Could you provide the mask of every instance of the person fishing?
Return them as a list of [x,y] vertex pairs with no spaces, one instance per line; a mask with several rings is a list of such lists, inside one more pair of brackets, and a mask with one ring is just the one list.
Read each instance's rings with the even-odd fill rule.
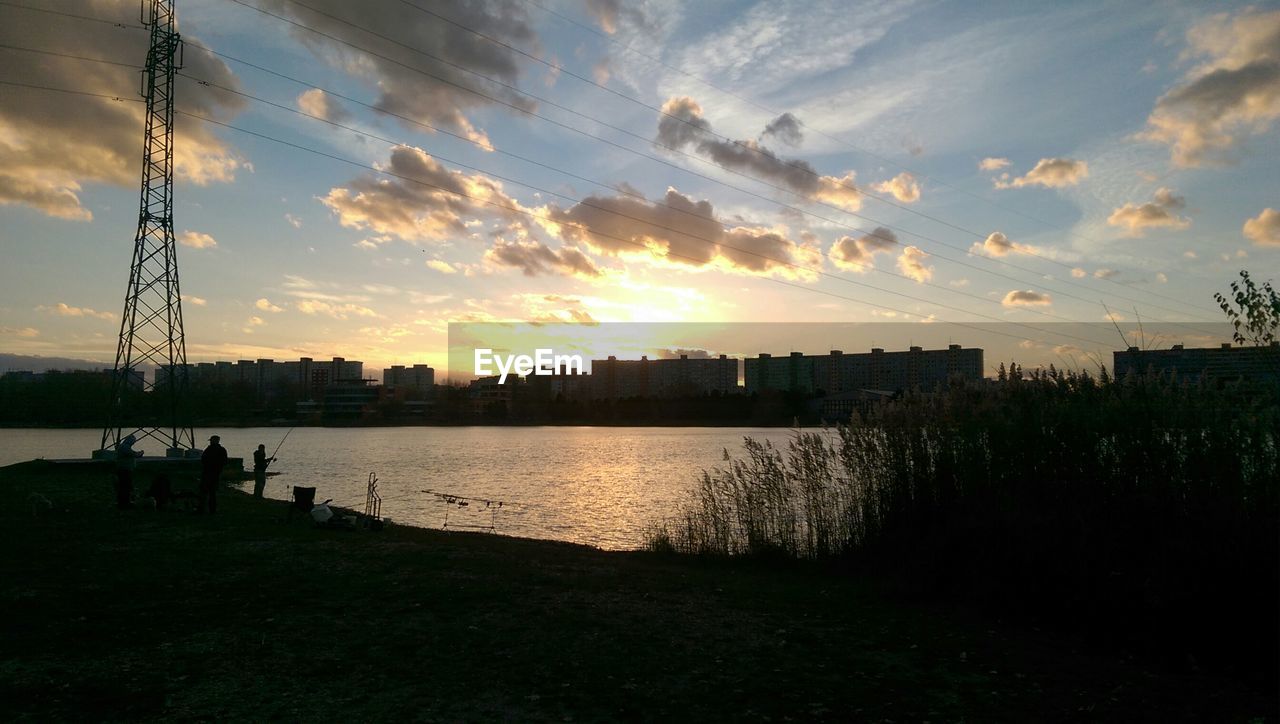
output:
[[133,475],[136,465],[136,460],[143,455],[143,451],[132,449],[137,439],[131,434],[120,440],[116,450],[116,462],[115,466],[117,479],[115,489],[118,508],[127,508],[132,506],[133,480]]
[[265,448],[265,444],[259,444],[253,454],[254,490],[253,497],[262,499],[266,481],[266,472],[268,465],[276,460],[275,456],[268,457]]
[[290,428],[269,456],[266,455],[264,444],[260,444],[254,454],[254,474],[255,480],[254,497],[262,498],[265,487],[266,475],[266,468],[277,459],[276,455],[295,428]]
[[228,454],[225,448],[220,445],[220,438],[217,434],[209,437],[209,444],[203,452],[201,458],[201,474],[198,506],[197,513],[216,513],[216,493],[222,471],[228,459]]

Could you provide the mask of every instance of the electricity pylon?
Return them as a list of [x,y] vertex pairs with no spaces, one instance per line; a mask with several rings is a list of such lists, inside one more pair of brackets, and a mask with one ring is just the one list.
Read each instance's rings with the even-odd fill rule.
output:
[[[145,132],[139,220],[122,318],[107,420],[102,433],[101,450],[114,449],[125,435],[134,434],[141,444],[147,437],[165,445],[168,455],[183,455],[195,445],[187,404],[188,375],[173,220],[174,124],[173,92],[176,72],[181,66],[181,38],[175,30],[174,0],[149,0],[142,13],[142,21],[150,30],[150,46],[140,88],[146,102]],[[139,406],[147,396],[153,400],[154,417]],[[149,367],[154,370],[152,381],[145,378]]]

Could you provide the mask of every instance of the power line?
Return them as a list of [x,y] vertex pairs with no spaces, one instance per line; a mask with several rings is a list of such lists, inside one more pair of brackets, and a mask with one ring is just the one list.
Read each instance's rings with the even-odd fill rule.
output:
[[[232,1],[258,11],[285,22],[321,35],[337,42],[345,44],[353,48],[404,67],[450,85],[454,86],[466,91],[474,93],[494,102],[504,105],[518,111],[528,114],[566,129],[608,144],[637,155],[663,164],[707,180],[770,202],[779,204],[781,206],[833,224],[839,224],[833,220],[813,213],[763,196],[693,171],[677,166],[666,161],[634,150],[595,135],[553,120],[493,97],[482,93],[466,86],[461,85],[406,64],[348,42],[341,39],[305,25],[255,7],[250,6],[240,0],[232,0]],[[595,121],[614,129],[632,136],[646,140],[636,134],[630,132],[616,127],[580,113],[573,110],[519,90],[519,89],[489,78],[463,67],[438,58],[430,54],[368,30],[355,25],[351,23],[319,11],[295,0],[289,0],[301,6],[309,9],[355,28],[397,44],[410,50],[414,51],[441,62],[507,87],[516,92],[557,107],[584,118]],[[1040,283],[1043,279],[1043,275],[1038,271],[1019,266],[1005,260],[999,259],[983,254],[976,254],[971,251],[941,241],[933,238],[903,229],[899,228],[900,232],[908,234],[924,240],[931,241],[940,245],[967,253],[974,256],[996,262],[1004,266],[1023,271],[1035,275],[1037,279],[1035,283],[1047,290],[1066,297],[1089,303],[1093,301]],[[135,26],[99,18],[71,13],[59,12],[41,8],[35,8],[8,2],[0,2],[0,5],[4,5],[17,8],[40,12],[45,12],[56,15],[109,24],[117,27],[126,28],[136,28],[141,29],[141,26]],[[974,270],[980,272],[1007,279],[1016,283],[1021,284],[1024,282],[1008,275],[982,268],[933,252],[933,255],[941,259],[949,261]],[[844,226],[844,228],[875,238],[879,238],[897,245],[903,245],[900,241],[880,235],[875,232],[867,232],[864,230],[853,227]],[[723,169],[735,174],[758,182],[787,193],[795,193],[794,191],[774,185],[769,183],[729,169]],[[249,66],[258,68],[267,72],[274,72],[243,60],[235,59],[194,43],[190,43],[195,47],[199,47],[216,55],[244,63]],[[872,223],[881,224],[889,228],[896,228],[862,215],[828,204],[823,203],[822,205],[830,206],[838,211],[871,221]],[[1045,259],[1066,268],[1071,266],[1055,260],[1024,249],[1019,251]],[[663,147],[702,163],[710,163],[705,160],[677,149],[663,146]],[[1150,295],[1173,300],[1188,306],[1192,306],[1185,302],[1153,292],[1149,290],[1140,290]],[[1056,280],[1075,287],[1087,289],[1090,288],[1064,278]],[[1187,313],[1152,303],[1146,302],[1152,306],[1179,314],[1187,314]],[[1103,281],[1107,281],[1127,289],[1132,288],[1125,285],[1120,284],[1113,280],[1104,278]],[[1119,298],[1136,303],[1138,300],[1128,297],[1117,295]],[[965,230],[966,232],[977,237],[982,237],[979,233]],[[87,58],[67,55],[63,57],[75,57],[80,59],[90,60]],[[1168,321],[1153,317],[1150,317],[1155,321]],[[417,6],[413,6],[425,12],[429,12]],[[514,48],[512,49],[518,52],[524,52]],[[598,183],[587,179],[583,179],[593,183]],[[910,209],[905,209],[914,213],[918,213]],[[611,92],[617,92],[606,88]],[[538,163],[530,160],[531,163]],[[563,172],[567,175],[574,175]],[[542,62],[540,59],[533,58]],[[459,24],[460,27],[466,27]],[[945,223],[940,220],[939,223]],[[1207,319],[1204,321],[1213,321]]]
[[[398,0],[403,4],[532,60],[587,84],[690,127],[701,133],[713,136],[755,155],[777,162],[818,179],[823,177],[809,165],[797,160],[785,160],[764,152],[760,148],[702,127],[684,118],[574,72],[557,63],[552,63],[505,42],[408,0]],[[913,209],[837,179],[837,185],[891,206],[981,239],[985,239],[986,235],[952,223],[933,215]],[[539,101],[571,112],[575,111],[551,103],[545,99],[422,51],[418,51],[430,58],[473,74]],[[369,30],[317,9],[299,0],[287,1],[326,17],[372,34]],[[1021,249],[1020,252],[1037,257],[1069,269],[1070,265],[1028,249]],[[1141,290],[1153,296],[1162,297],[1185,304],[1182,300],[1145,290]],[[390,42],[397,42],[380,35]]]
[[[546,193],[563,199],[564,200],[582,204],[597,210],[604,211],[614,215],[619,216],[661,229],[667,230],[683,235],[688,238],[695,239],[708,244],[713,247],[723,247],[747,255],[761,258],[766,261],[771,261],[778,264],[809,272],[826,278],[839,280],[851,284],[857,285],[883,293],[895,295],[917,302],[928,304],[935,307],[948,308],[953,311],[958,311],[967,313],[1004,324],[1024,327],[1042,334],[1047,334],[1061,336],[1061,338],[1068,338],[1091,344],[1107,345],[1092,339],[1084,338],[1081,336],[1065,333],[1055,333],[1055,331],[1045,330],[1041,327],[1025,324],[1022,322],[1014,322],[1003,320],[978,312],[959,310],[954,307],[949,307],[944,304],[936,302],[931,302],[912,294],[907,294],[879,287],[859,281],[845,278],[846,276],[834,275],[829,272],[821,270],[816,270],[804,265],[797,264],[793,262],[755,252],[728,244],[720,243],[715,240],[688,233],[681,230],[658,224],[654,224],[647,220],[612,210],[606,209],[572,197],[530,184],[524,183],[519,180],[505,177],[495,174],[489,174],[510,183],[515,183],[542,193]],[[178,113],[210,123],[218,124],[245,133],[249,133],[253,136],[257,136],[289,146],[330,158],[358,166],[363,169],[373,170],[377,173],[381,173],[405,180],[409,182],[424,185],[459,196],[469,198],[473,201],[478,201],[510,211],[520,212],[522,214],[533,217],[541,217],[539,215],[516,206],[509,206],[502,203],[487,200],[464,193],[454,191],[450,189],[409,177],[405,177],[401,174],[396,174],[354,161],[306,147],[295,145],[281,139],[271,137],[232,125],[222,123],[217,120],[206,118],[204,116],[178,111]],[[402,146],[404,144],[393,139],[381,137],[371,133],[363,132],[359,129],[353,128],[343,124],[298,110],[291,107],[278,104],[274,102],[239,91],[235,91],[229,88],[194,77],[185,73],[181,74],[192,81],[207,87],[213,87],[225,92],[231,92],[243,97],[250,98],[250,100],[262,102],[262,104],[273,106],[291,113],[304,116],[336,127],[345,129],[349,132],[356,133],[395,146]],[[641,248],[645,248],[643,243],[630,239],[611,234],[603,233],[586,225],[573,223],[565,225],[571,225],[591,233],[607,238],[612,238]],[[882,304],[876,304],[849,297],[842,297],[842,295],[832,294],[839,298],[843,298],[853,302],[864,304],[874,307],[878,306],[882,308],[927,320],[932,318],[926,315],[920,315],[920,313],[910,312],[893,307],[882,306]],[[85,95],[99,97],[111,98],[111,100],[122,100],[122,98],[81,91],[75,91],[61,90],[61,88],[54,88],[38,86],[33,86],[33,84],[4,82],[19,86],[66,92],[78,93],[78,95]],[[439,159],[464,168],[487,174],[487,171],[449,159],[444,159],[444,157],[436,156]],[[786,283],[786,281],[770,278],[769,279],[785,284],[791,287],[808,290],[825,294],[830,294],[821,290],[812,288],[797,284]],[[668,252],[668,256],[673,256],[694,262],[699,262],[694,257]],[[1001,333],[996,333],[1015,339],[1030,339],[1018,336]],[[988,299],[980,298],[970,294],[964,294],[970,297],[982,299],[982,301],[996,303]],[[35,52],[45,52],[31,49],[17,49]],[[82,58],[78,56],[80,59],[96,61],[101,59]],[[947,324],[960,324],[960,322],[947,322]],[[107,62],[115,64],[113,60]],[[1026,310],[1037,312],[1039,310]]]
[[[247,61],[229,56],[200,45],[196,42],[191,44],[199,49],[208,51],[223,58],[245,64],[268,73],[275,75],[280,78],[325,92],[362,106],[369,107],[369,109],[378,111],[417,125],[426,128],[466,141],[471,141],[460,134],[454,133],[450,130],[434,127],[434,125],[418,122],[414,119],[408,118],[408,116],[400,115],[373,105],[367,104],[363,101],[358,100],[324,88],[313,86],[296,78],[291,77],[282,73],[250,63]],[[294,114],[300,115],[348,130],[353,133],[357,133],[363,136],[376,139],[394,145],[403,146],[403,143],[395,141],[391,139],[375,136],[375,134],[367,133],[340,123],[336,123],[331,120],[287,106],[259,97],[223,86],[217,83],[211,82],[204,79],[194,77],[186,73],[178,73],[183,77],[207,87],[216,88],[221,91],[232,93],[239,96],[287,111]],[[571,201],[577,203],[602,211],[652,226],[692,238],[698,239],[711,244],[724,245],[703,237],[685,232],[681,230],[658,224],[653,224],[646,220],[609,209],[604,209],[604,207],[596,206],[591,203],[580,200],[552,192],[545,192],[544,189],[538,189],[538,191],[549,193],[562,198],[567,201]],[[27,52],[37,52],[37,54],[53,55],[59,58],[64,58],[88,61],[113,65],[120,65],[120,67],[137,68],[137,65],[122,63],[116,61],[97,58],[89,58],[86,56],[67,54],[61,52],[31,49],[27,47],[23,47],[4,45],[0,45],[0,49],[11,50],[15,50]],[[580,179],[603,188],[612,188],[605,184],[596,180],[583,177],[543,163],[511,152],[498,150],[498,148],[494,148],[494,150],[519,160],[525,161],[559,173],[570,175],[570,177]],[[507,178],[484,169],[475,168],[475,166],[466,165],[443,156],[435,155],[436,159],[442,160],[449,163],[469,170],[473,170],[477,173],[487,174],[491,177],[506,180],[506,182],[524,185],[528,188],[535,188],[516,179]],[[980,297],[980,295],[967,293],[962,290],[943,287],[939,284],[928,283],[928,281],[924,281],[924,284],[934,288],[941,289],[945,292],[963,295],[970,298],[977,299],[981,302],[996,304],[1001,307],[1001,303],[987,297]],[[854,263],[868,268],[901,279],[912,281],[918,281],[901,274],[886,270],[867,264]],[[1053,313],[1040,310],[1033,310],[1033,308],[1025,308],[1025,311],[1036,313],[1042,316],[1052,317],[1054,319],[1071,322],[1078,322],[1078,320],[1072,320]],[[812,267],[801,266],[802,269],[833,279],[844,281],[851,281],[843,276],[833,275],[825,271],[812,269]],[[661,206],[667,209],[691,216],[699,217],[689,211],[664,203],[654,202],[656,206]],[[647,202],[642,194],[632,192],[624,192],[631,196]],[[896,292],[892,292],[870,285],[864,285],[867,287],[891,294],[896,294]],[[786,264],[786,262],[773,257],[764,257],[771,261],[777,262],[777,264]],[[1007,322],[1007,324],[1019,324],[1019,322]],[[1039,331],[1038,327],[1029,327],[1029,329],[1035,329]],[[1088,341],[1097,344],[1096,340],[1090,340]]]
[[0,49],[7,50],[39,54],[81,61],[112,65],[127,68],[140,70],[144,67],[133,63],[122,62],[99,58],[46,50],[15,46],[4,44],[0,44]]
[[[449,79],[434,74],[294,20],[249,4],[243,0],[230,1],[303,30],[307,31],[506,107],[633,154],[751,196],[848,229],[852,228],[833,220],[686,168],[556,120]],[[662,144],[628,130],[533,94],[369,29],[311,7],[296,0],[287,1],[340,23],[448,66],[488,81],[521,95],[696,161],[753,181],[785,193],[800,195],[795,191],[717,164],[680,149]],[[928,241],[1035,275],[1038,280],[1045,276],[1040,272],[944,242],[928,236],[897,227],[849,210],[820,201],[813,200],[816,204]],[[935,253],[936,256],[981,272],[1003,277],[1022,285],[1025,281]],[[1091,304],[1094,300],[1058,290],[1049,289],[1061,295]],[[898,240],[854,228],[858,232],[901,245]],[[1189,315],[1189,313],[1149,302],[1141,302],[1177,314]],[[1057,279],[1063,283],[1093,291],[1087,286],[1065,279]],[[976,238],[985,238],[981,233],[965,231]],[[1137,303],[1137,299],[1116,295],[1120,298]],[[1170,298],[1186,306],[1192,306],[1181,300]],[[1161,296],[1144,289],[1149,294]]]
[[[433,153],[434,158],[450,164],[545,193],[617,216],[643,223],[649,226],[719,245],[713,240],[691,234],[683,230],[663,225],[593,204],[584,200],[553,192],[501,175]],[[372,134],[332,120],[183,73],[180,75],[201,85],[213,88],[292,113],[323,122],[354,133],[390,144],[403,146],[408,144]],[[260,70],[310,88],[314,88],[376,111],[382,112],[410,123],[468,142],[473,142],[464,136],[448,131],[317,86],[313,86],[292,77],[255,65]],[[643,195],[633,191],[613,189],[603,182],[574,174],[554,166],[494,147],[495,152],[647,202]],[[852,262],[858,266],[902,279],[919,283],[987,303],[1002,306],[997,300],[930,282],[921,282],[908,276],[877,267],[870,263]],[[666,203],[655,201],[654,205],[704,221],[706,217]],[[1080,321],[1042,310],[1026,308],[1025,311],[1069,322]],[[810,272],[842,281],[851,281],[844,277],[809,267],[801,267]],[[772,261],[786,263],[772,257],[768,257]],[[224,55],[219,56],[242,62]]]
[[93,97],[120,102],[132,102],[141,103],[146,102],[140,98],[130,98],[100,93],[69,89],[5,80],[0,80],[0,84],[30,89],[48,91],[74,95]]
[[[818,269],[719,242],[715,240],[593,204],[588,201],[556,192],[432,153],[435,159],[510,183],[607,213],[703,242],[715,247],[722,247],[821,276],[943,308],[951,308],[937,302],[929,302],[918,297],[864,283]],[[182,76],[204,86],[214,88],[305,117],[366,137],[396,146],[407,146],[401,142],[357,129],[347,125],[183,73]],[[1042,333],[1049,333],[1044,329],[1020,322],[1012,322],[969,310],[957,310],[1007,324],[1024,327]],[[930,286],[985,302],[1000,305],[998,301],[925,282]],[[1025,310],[1071,322],[1079,321],[1033,309]],[[1066,337],[1095,344],[1104,344],[1094,340],[1068,334],[1061,334]],[[910,277],[880,269],[882,273],[913,281]],[[584,225],[572,224],[592,233],[600,233]],[[508,210],[521,211],[518,207],[501,205]],[[560,171],[554,167],[540,164],[552,170]],[[665,204],[660,204],[667,208],[675,208]],[[455,137],[462,138],[456,134],[449,133]],[[638,193],[634,195],[643,199]]]
[[[894,166],[922,179],[926,179],[1007,212],[1016,214],[1047,227],[1060,230],[1087,241],[1095,241],[1087,237],[1011,207],[993,201],[979,194],[974,193],[936,177],[915,170],[902,163],[883,156],[814,127],[794,115],[792,116],[801,127],[873,159]],[[720,87],[703,77],[667,63],[661,59],[622,43],[610,35],[545,6],[534,0],[523,0],[546,13],[594,34],[630,53],[640,56],[722,93],[773,115],[781,113],[752,99]],[[1053,263],[1063,264],[1056,260],[1032,251],[1023,251],[1028,254]],[[1102,280],[1121,287],[1132,288],[1112,279],[1102,278]],[[1176,301],[1177,299],[1145,290],[1148,294]]]
[[[687,119],[577,73],[558,63],[553,63],[489,35],[407,0],[398,0],[403,4],[461,29],[487,41],[507,49],[556,71],[692,128],[697,132],[715,137],[772,162],[777,162],[820,180],[822,175],[802,160],[787,160],[765,152],[760,147],[748,144],[697,124]],[[979,238],[985,238],[985,235],[921,212],[872,193],[865,188],[856,186],[837,179],[837,185],[867,197]],[[287,1],[339,21],[346,22],[318,10],[298,0]],[[542,98],[529,94],[541,102],[547,102]],[[427,56],[438,60],[435,56]],[[490,80],[488,76],[480,76]]]
[[[722,247],[770,261],[838,280],[930,305],[947,309],[946,305],[929,301],[917,296],[893,291],[787,261],[719,242],[672,228],[650,223],[643,219],[588,204],[584,204],[590,207],[676,233],[716,246]],[[423,181],[302,146],[205,117],[179,110],[179,114],[225,127],[272,141],[388,175],[508,210],[539,218],[537,214],[520,208],[477,197]],[[141,102],[141,99],[129,99],[98,93],[10,81],[0,80],[0,84],[49,91],[121,101]],[[395,141],[360,131],[356,129],[240,92],[231,91],[250,99],[280,108],[394,145],[404,145]],[[956,310],[1002,323],[1026,328],[1041,333],[1059,336],[1093,344],[1106,344],[1095,340],[1066,333],[1057,333],[1020,322],[1011,322],[972,311]],[[913,316],[928,320],[929,316],[839,295],[832,295],[849,301]],[[575,223],[566,223],[591,233],[644,248],[643,244],[626,238],[601,232],[586,225]],[[585,203],[571,197],[534,186],[512,179],[494,175],[498,178],[577,203]],[[787,282],[770,277],[765,278],[801,289],[829,294],[825,291]],[[231,90],[204,81],[200,81],[185,74],[180,74],[205,86]],[[674,256],[696,263],[698,259],[684,255],[668,252],[668,256]],[[455,164],[484,174],[483,170],[461,164]],[[995,333],[1016,339],[1031,339],[997,332]],[[954,322],[943,322],[979,329],[962,323]],[[448,159],[442,159],[450,163],[457,163]]]
[[[471,200],[535,218],[539,218],[538,214],[528,210],[472,195],[340,156],[197,114],[183,111],[176,111],[182,115],[272,142],[379,174],[388,176]],[[1045,342],[1045,339],[1035,340],[1028,337],[983,328],[971,323],[935,320],[932,316],[899,308],[855,298],[773,277],[763,277],[768,281],[806,291],[820,294],[933,322],[963,327],[1013,339]],[[572,226],[600,237],[647,249],[643,243],[605,232],[574,222],[565,222],[561,225]],[[700,264],[698,258],[668,251],[668,256]],[[718,245],[746,254],[768,259],[768,257],[757,253],[723,244]],[[890,292],[928,305],[944,306],[921,298],[899,293]],[[1067,337],[1094,344],[1101,344],[1097,341],[1057,332],[1058,337]],[[1036,330],[1051,335],[1055,333],[1032,327]],[[1014,324],[997,319],[1001,324]],[[966,312],[978,316],[986,316],[971,312]]]
[[36,12],[105,24],[124,29],[148,30],[144,25],[125,23],[92,16],[29,6],[0,0],[0,6],[4,6]]

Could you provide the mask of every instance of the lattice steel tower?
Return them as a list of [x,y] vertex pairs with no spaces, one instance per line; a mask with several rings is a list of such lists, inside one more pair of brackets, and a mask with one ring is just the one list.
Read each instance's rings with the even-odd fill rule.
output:
[[[176,71],[181,67],[181,38],[175,30],[174,0],[150,0],[143,8],[142,22],[150,28],[150,46],[140,88],[146,102],[146,111],[140,212],[112,382],[112,393],[107,420],[102,433],[101,449],[114,449],[123,437],[132,433],[138,438],[140,450],[147,437],[165,445],[170,456],[194,448],[194,435],[186,402],[188,382],[180,289],[173,226],[174,118],[173,95]],[[159,416],[151,417],[138,403],[145,399],[141,393],[148,393]],[[144,378],[149,367],[155,370],[152,381]]]

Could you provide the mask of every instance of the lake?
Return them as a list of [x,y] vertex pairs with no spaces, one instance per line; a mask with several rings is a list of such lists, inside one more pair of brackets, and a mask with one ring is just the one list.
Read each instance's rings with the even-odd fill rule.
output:
[[[363,510],[368,474],[377,473],[384,515],[395,522],[433,528],[485,529],[492,525],[498,533],[583,543],[613,550],[641,547],[647,525],[673,513],[676,505],[695,487],[703,470],[721,464],[724,448],[737,455],[745,435],[784,444],[794,431],[780,428],[560,427],[393,427],[385,428],[296,428],[285,442],[272,469],[283,474],[268,479],[266,496],[287,501],[290,485],[317,487],[317,498]],[[87,458],[100,439],[100,430],[0,429],[0,466],[38,458]],[[260,442],[271,452],[288,428],[197,429],[199,444],[216,432],[232,456],[244,457],[251,468],[251,453]],[[423,490],[502,502],[502,507],[474,501],[464,508]],[[103,482],[104,505],[110,502],[110,487]]]

